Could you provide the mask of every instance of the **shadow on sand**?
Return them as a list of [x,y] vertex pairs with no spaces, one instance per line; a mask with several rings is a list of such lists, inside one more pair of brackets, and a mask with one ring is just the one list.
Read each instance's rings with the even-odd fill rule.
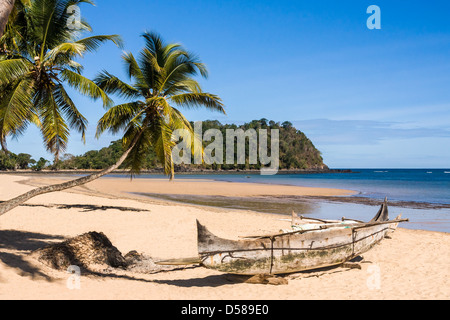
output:
[[[28,277],[34,280],[45,280],[51,282],[54,280],[44,273],[39,267],[34,265],[27,261],[26,256],[31,252],[44,247],[55,241],[63,241],[67,239],[62,236],[56,236],[30,232],[11,230],[0,230],[0,261],[8,267],[15,270],[19,276]],[[136,281],[148,283],[154,283],[186,288],[197,287],[218,287],[236,284],[237,283],[243,283],[250,277],[244,276],[237,276],[225,274],[213,275],[202,277],[170,280],[168,279],[147,279],[143,273],[141,278],[138,273],[127,273],[125,269],[119,273],[99,272],[84,270],[84,276],[91,276],[106,279],[110,279]],[[347,270],[339,267],[331,267],[308,271],[300,273],[295,277],[287,277],[293,279],[297,278],[318,277],[328,273],[343,272]],[[0,283],[6,281],[0,275]],[[355,261],[362,260],[359,256]]]
[[[51,204],[47,205],[41,204],[23,204],[20,206],[29,207],[37,207],[54,208],[62,210],[67,209],[80,209],[84,212],[101,211],[114,210],[134,212],[150,212],[150,210],[127,207],[115,206],[105,206],[86,204],[73,204],[69,205],[61,204]],[[1,203],[4,201],[0,201],[0,205]]]
[[43,279],[51,281],[51,278],[45,274],[36,267],[29,263],[25,258],[26,255],[32,251],[39,249],[49,244],[49,241],[64,240],[65,238],[61,236],[54,236],[37,233],[12,230],[0,230],[0,261],[9,267],[16,270],[20,276],[27,276],[33,279]]

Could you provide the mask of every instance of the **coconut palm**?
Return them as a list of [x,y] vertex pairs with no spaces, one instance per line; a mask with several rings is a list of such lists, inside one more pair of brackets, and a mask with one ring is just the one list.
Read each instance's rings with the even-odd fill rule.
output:
[[98,86],[108,94],[115,94],[132,101],[111,107],[99,121],[97,129],[97,137],[107,130],[113,133],[123,133],[123,143],[126,150],[116,164],[98,173],[61,184],[37,188],[14,199],[0,204],[0,216],[26,201],[40,194],[63,190],[84,184],[99,178],[117,169],[123,164],[130,169],[131,175],[139,173],[144,159],[152,146],[155,150],[166,174],[173,178],[174,172],[172,156],[172,149],[175,143],[172,137],[172,132],[177,129],[183,129],[193,131],[191,125],[175,106],[190,108],[201,107],[225,113],[222,101],[217,95],[203,92],[200,85],[194,78],[199,74],[206,78],[208,74],[205,65],[199,61],[197,57],[187,51],[180,44],[165,44],[156,33],[144,33],[144,37],[146,44],[145,48],[141,51],[137,59],[130,53],[124,53],[123,58],[128,76],[133,80],[131,85],[104,71],[94,80]]
[[77,90],[82,94],[95,99],[102,99],[105,106],[110,105],[112,102],[105,93],[91,80],[82,75],[83,66],[76,59],[81,58],[88,52],[93,52],[102,44],[107,41],[112,41],[118,45],[122,44],[118,35],[96,35],[80,39],[80,34],[84,32],[90,32],[91,28],[85,21],[81,21],[78,30],[69,27],[70,14],[67,9],[73,5],[78,5],[83,2],[93,3],[89,0],[33,0],[23,8],[23,15],[19,15],[14,25],[2,39],[2,43],[7,49],[0,61],[0,86],[3,90],[0,97],[0,139],[3,148],[7,148],[4,143],[8,135],[18,135],[24,132],[30,122],[37,124],[41,131],[45,145],[48,151],[54,154],[55,162],[59,159],[59,154],[65,150],[69,139],[70,128],[82,134],[84,140],[87,125],[87,121],[76,106],[66,90],[67,85]]
[[[18,50],[17,44],[14,40],[22,38],[21,31],[26,24],[24,16],[24,6],[29,3],[29,0],[17,0],[10,8],[8,6],[9,18],[3,27],[0,37],[0,61],[6,60],[12,57],[13,49],[11,48],[15,48]],[[9,154],[6,145],[6,136],[13,133],[5,131],[3,119],[5,118],[3,114],[6,111],[5,108],[0,108],[0,148],[7,154]],[[4,101],[9,88],[8,86],[0,86],[0,102]],[[5,6],[11,2],[0,0],[2,7],[0,15],[5,13]]]
[[127,166],[131,168],[132,173],[138,174],[150,146],[154,148],[161,164],[163,164],[166,174],[173,178],[172,149],[174,145],[172,134],[174,130],[181,129],[193,131],[189,122],[175,106],[191,108],[196,107],[205,107],[210,110],[225,113],[221,99],[215,95],[203,92],[198,82],[192,78],[198,74],[206,78],[208,74],[205,65],[198,60],[196,56],[188,52],[179,44],[164,44],[160,36],[154,33],[144,33],[146,45],[136,61],[132,53],[124,53],[123,58],[127,74],[133,81],[131,85],[104,71],[94,80],[104,91],[110,94],[116,94],[133,101],[115,106],[108,110],[104,116],[100,119],[97,130],[97,137],[107,130],[114,134],[124,130],[123,142],[126,150],[132,148],[131,153],[127,160]]

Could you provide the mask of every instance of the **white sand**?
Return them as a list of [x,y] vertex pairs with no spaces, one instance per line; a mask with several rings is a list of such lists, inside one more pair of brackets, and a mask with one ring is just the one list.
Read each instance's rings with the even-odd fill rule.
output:
[[[302,274],[285,286],[266,286],[230,282],[227,276],[217,272],[199,268],[150,275],[119,271],[101,276],[81,275],[81,290],[69,290],[66,285],[69,274],[52,270],[31,259],[28,255],[30,251],[39,248],[52,241],[57,241],[91,231],[103,232],[123,254],[134,250],[162,259],[193,257],[197,255],[195,219],[199,220],[218,236],[234,239],[241,235],[262,234],[288,227],[286,222],[280,221],[280,216],[243,211],[198,208],[193,206],[151,203],[132,199],[99,196],[97,192],[118,194],[134,185],[122,180],[102,179],[83,188],[69,192],[60,192],[37,197],[28,203],[37,206],[21,206],[0,217],[0,299],[217,299],[381,299],[450,299],[450,234],[400,229],[388,239],[364,255],[365,261],[362,265],[362,270],[337,268],[329,270]],[[6,200],[33,187],[20,183],[30,178],[0,174],[0,200]],[[249,194],[276,194],[281,191],[278,186],[265,186],[264,190],[253,189],[251,185],[246,185]],[[213,195],[217,188],[212,182],[203,182],[199,190],[210,190]],[[149,210],[144,212],[123,211],[112,207],[126,207]],[[69,208],[61,209],[48,204],[69,204]],[[314,194],[320,191],[304,188],[303,194]],[[149,182],[145,192],[153,192],[155,186]],[[139,189],[146,185],[145,180],[136,180]],[[188,190],[195,190],[196,184],[190,181]],[[108,210],[98,210],[102,206],[109,206]],[[296,194],[301,194],[300,189],[296,189]],[[175,194],[179,189],[172,188]]]

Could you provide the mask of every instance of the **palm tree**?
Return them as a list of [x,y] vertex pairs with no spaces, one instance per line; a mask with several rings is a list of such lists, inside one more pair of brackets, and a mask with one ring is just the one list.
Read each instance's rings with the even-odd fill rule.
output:
[[[8,52],[9,52],[8,48],[14,46],[11,41],[14,37],[12,36],[13,30],[12,26],[13,26],[16,19],[18,20],[17,11],[21,11],[22,0],[19,0],[18,2],[6,0],[0,0],[0,61],[6,60],[9,56]],[[2,111],[5,109],[0,109],[0,145],[1,149],[7,154],[9,154],[6,145],[6,136],[8,135],[2,128],[4,127]],[[0,86],[0,102],[4,100],[4,95],[6,95],[8,88],[7,86]],[[5,29],[9,30],[5,36]],[[18,28],[14,30],[18,31]]]
[[203,92],[200,85],[194,78],[198,74],[206,78],[208,74],[205,65],[198,60],[195,55],[188,52],[179,44],[165,44],[156,33],[144,33],[144,37],[146,44],[145,48],[141,51],[137,61],[131,53],[125,53],[123,57],[128,75],[134,82],[130,85],[105,71],[100,74],[95,81],[101,89],[110,94],[116,94],[133,102],[112,106],[99,121],[97,129],[98,136],[107,130],[113,133],[123,132],[123,143],[126,150],[115,165],[100,172],[68,182],[56,185],[37,188],[16,198],[0,204],[0,216],[35,196],[56,191],[60,191],[90,182],[112,172],[124,164],[129,168],[132,175],[138,173],[147,154],[152,146],[164,168],[166,174],[173,178],[174,172],[172,157],[172,149],[175,142],[172,138],[172,132],[177,129],[185,129],[193,132],[190,124],[178,109],[174,105],[188,108],[197,107],[205,107],[211,110],[225,113],[222,101],[218,96]]
[[14,7],[14,4],[15,0],[0,0],[0,38],[3,34],[9,17]]
[[192,78],[198,74],[206,78],[208,74],[206,67],[192,54],[188,52],[179,44],[164,44],[160,36],[154,33],[143,34],[146,44],[137,61],[131,53],[125,53],[122,57],[125,63],[127,74],[133,81],[131,85],[104,71],[94,80],[104,91],[110,94],[115,94],[134,101],[112,107],[99,121],[97,131],[97,137],[107,130],[114,134],[124,130],[123,142],[126,150],[136,144],[127,160],[127,166],[131,168],[131,174],[138,173],[150,146],[154,148],[159,160],[163,164],[166,174],[173,178],[174,171],[172,157],[172,149],[174,145],[172,138],[173,131],[177,129],[184,129],[193,132],[192,127],[179,110],[174,105],[185,107],[205,107],[213,111],[225,113],[221,99],[215,95],[203,92],[198,82]]
[[77,5],[84,2],[93,3],[89,0],[32,0],[28,6],[23,7],[23,15],[18,15],[18,18],[2,40],[3,45],[7,48],[0,61],[0,87],[2,91],[0,98],[0,141],[4,150],[6,137],[10,135],[18,135],[22,134],[30,122],[37,124],[41,131],[47,150],[54,154],[56,164],[61,152],[65,151],[69,138],[70,129],[74,129],[81,134],[84,141],[87,124],[87,120],[77,108],[66,90],[67,85],[77,90],[82,94],[95,99],[102,99],[105,107],[113,103],[108,96],[92,81],[82,75],[83,66],[75,60],[81,58],[88,52],[93,52],[102,44],[107,41],[111,41],[120,46],[121,42],[120,37],[116,35],[97,35],[80,39],[80,33],[93,31],[85,21],[80,22],[80,30],[69,29],[68,22],[70,15],[67,9],[72,5]]

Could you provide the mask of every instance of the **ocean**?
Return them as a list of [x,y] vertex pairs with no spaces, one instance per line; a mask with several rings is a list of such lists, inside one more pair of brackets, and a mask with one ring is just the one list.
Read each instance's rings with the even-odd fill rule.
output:
[[262,176],[257,174],[251,175],[234,174],[218,175],[197,175],[179,176],[176,178],[208,178],[216,180],[238,182],[249,182],[316,187],[347,189],[359,192],[361,196],[377,199],[383,199],[387,196],[390,200],[405,201],[410,201],[440,204],[450,204],[450,169],[351,169],[352,173],[333,173],[311,174],[282,174],[274,176]]
[[[208,179],[222,181],[249,183],[259,183],[345,189],[356,191],[357,195],[350,197],[372,200],[365,203],[361,201],[328,201],[324,199],[318,201],[290,198],[284,199],[267,197],[250,201],[240,198],[231,201],[217,197],[180,197],[165,197],[165,199],[202,205],[241,209],[248,209],[262,212],[288,214],[293,210],[301,214],[326,219],[338,219],[344,216],[360,220],[370,220],[376,213],[376,206],[386,198],[391,202],[390,213],[391,218],[395,218],[399,214],[410,219],[410,223],[403,224],[402,227],[444,232],[450,232],[450,169],[351,169],[351,173],[290,174],[281,174],[273,176],[262,176],[258,174],[178,174],[175,179]],[[162,178],[157,175],[142,175],[137,178]]]

